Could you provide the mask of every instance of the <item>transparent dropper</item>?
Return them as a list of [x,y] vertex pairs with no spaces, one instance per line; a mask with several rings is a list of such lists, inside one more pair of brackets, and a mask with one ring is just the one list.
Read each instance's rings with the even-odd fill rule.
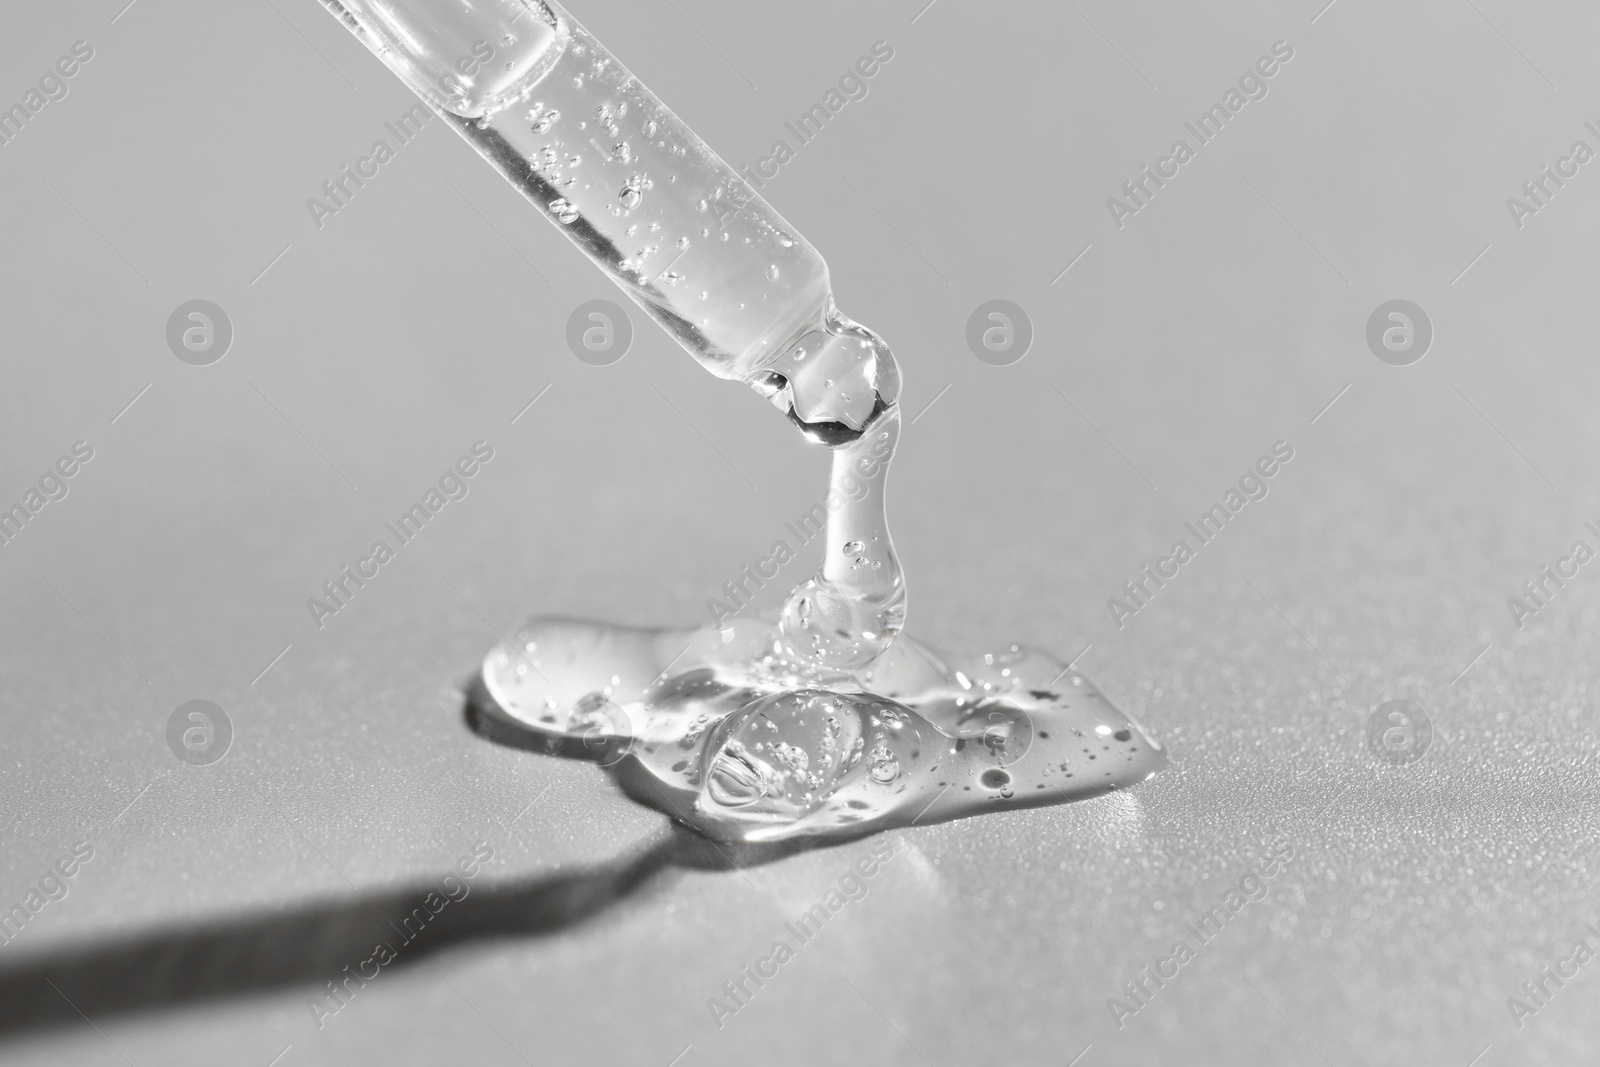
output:
[[899,373],[893,354],[877,335],[840,314],[834,305],[826,262],[807,241],[563,9],[543,0],[323,0],[326,6],[423,99],[452,122],[463,136],[713,375],[746,382],[786,413],[809,439],[834,449],[824,564],[817,578],[796,590],[782,613],[782,635],[795,656],[824,667],[851,669],[870,663],[897,636],[904,618],[904,584],[883,514],[883,481],[899,431]]

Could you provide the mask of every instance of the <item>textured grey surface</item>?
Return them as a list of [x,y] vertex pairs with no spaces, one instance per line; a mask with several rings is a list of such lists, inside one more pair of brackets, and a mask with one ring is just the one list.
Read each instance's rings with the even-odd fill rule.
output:
[[[613,900],[585,879],[674,836],[661,817],[622,800],[594,767],[491,745],[463,726],[460,688],[494,635],[534,610],[681,624],[820,495],[826,463],[752,395],[710,378],[642,320],[632,353],[606,369],[580,364],[563,346],[570,308],[614,291],[438,121],[319,232],[303,202],[411,103],[406,91],[310,0],[211,5],[185,0],[11,5],[0,19],[0,101],[10,103],[79,38],[96,56],[0,155],[3,342],[0,501],[8,505],[79,438],[96,456],[0,555],[1,902],[9,906],[81,839],[95,856],[0,954],[0,983],[24,973],[112,1009],[9,1030],[0,1049],[14,1063],[557,1063],[1043,1063],[1316,1063],[1567,1064],[1594,1058],[1600,978],[1589,963],[1519,1029],[1505,1003],[1595,923],[1597,589],[1589,566],[1519,631],[1505,601],[1599,521],[1592,308],[1600,202],[1587,166],[1519,230],[1504,202],[1600,118],[1592,15],[1577,4],[1231,5],[889,6],[578,5],[575,14],[732,163],[751,162],[876,39],[897,56],[765,193],[830,260],[841,308],[879,330],[900,353],[911,414],[890,494],[917,634],[953,648],[1026,640],[1069,654],[1169,746],[1173,767],[1131,794],[891,834],[895,858],[721,1030],[705,1003],[846,873],[871,840],[736,870],[675,862]],[[300,908],[337,918],[395,888],[432,882],[481,840],[496,854],[474,886],[525,895],[529,921],[388,970],[317,1029],[318,945],[279,939],[271,948],[292,978],[244,993],[126,1010],[70,963],[142,934],[173,945],[206,923],[236,934]],[[470,490],[319,632],[303,604],[479,438],[497,450]],[[1119,631],[1104,603],[1279,439],[1296,455],[1223,534]],[[1104,203],[1280,38],[1296,55],[1221,135],[1119,231]],[[1280,842],[1295,858],[1120,1030],[1106,1004]],[[1038,336],[1024,361],[997,369],[965,349],[967,313],[994,296],[1025,307]],[[166,316],[196,296],[225,307],[237,336],[221,363],[191,368],[165,348]],[[1367,315],[1394,297],[1426,308],[1438,335],[1420,364],[1392,368],[1366,350]],[[194,697],[225,707],[237,734],[222,762],[189,768],[166,749],[167,715]],[[1367,715],[1388,699],[1415,700],[1437,727],[1425,759],[1396,768],[1367,750]],[[555,906],[550,879],[575,876],[580,905]]]

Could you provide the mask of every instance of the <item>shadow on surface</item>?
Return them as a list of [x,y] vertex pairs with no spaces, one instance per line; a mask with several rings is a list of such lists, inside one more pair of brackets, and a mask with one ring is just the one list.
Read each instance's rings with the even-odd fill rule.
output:
[[581,922],[637,890],[675,861],[682,832],[675,827],[670,837],[626,859],[552,877],[497,884],[453,881],[451,901],[441,879],[280,912],[196,925],[166,927],[103,944],[23,960],[0,968],[0,1037],[31,1029],[149,1009],[181,1006],[232,996],[306,984],[313,991],[359,970],[381,944],[389,945],[395,956],[382,970],[407,966],[439,950],[482,938],[547,934]]
[[[0,964],[0,1040],[32,1030],[143,1011],[178,1007],[302,985],[312,997],[339,981],[359,989],[363,967],[368,978],[396,967],[404,968],[440,950],[481,939],[548,935],[582,922],[630,896],[670,869],[725,870],[762,865],[805,848],[807,843],[759,846],[717,844],[674,822],[664,838],[630,856],[569,873],[490,885],[479,877],[461,897],[459,878],[448,888],[443,878],[272,913],[158,928],[137,935]],[[468,708],[463,711],[469,727],[499,743],[549,752],[510,733],[497,734]],[[394,956],[376,973],[371,963],[380,944],[389,946]]]

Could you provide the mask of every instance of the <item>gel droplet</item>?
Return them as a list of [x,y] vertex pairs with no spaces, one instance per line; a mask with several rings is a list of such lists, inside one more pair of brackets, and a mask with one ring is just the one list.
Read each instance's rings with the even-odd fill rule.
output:
[[[980,656],[953,661],[904,637],[866,671],[842,674],[809,668],[774,651],[771,619],[735,617],[718,629],[658,632],[562,619],[535,619],[486,656],[473,696],[474,714],[493,727],[548,740],[574,755],[600,760],[629,792],[717,840],[755,842],[852,836],[893,826],[924,825],[996,810],[1069,802],[1136,785],[1167,762],[1160,746],[1088,684],[1055,689],[1067,666],[1054,656],[1019,647],[987,664]],[[979,689],[997,686],[1004,669],[1023,683],[974,707],[957,674]],[[521,651],[531,640],[542,653],[535,673]],[[1084,754],[1084,737],[1100,738],[1092,762]]]

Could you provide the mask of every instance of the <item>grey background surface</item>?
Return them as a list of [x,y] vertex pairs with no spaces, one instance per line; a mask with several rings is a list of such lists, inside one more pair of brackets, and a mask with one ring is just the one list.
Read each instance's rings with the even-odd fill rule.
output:
[[[577,923],[472,942],[389,970],[318,1030],[307,1002],[323,979],[14,1031],[0,1044],[8,1063],[336,1064],[341,1063],[998,1063],[1567,1064],[1594,1058],[1600,964],[1590,963],[1519,1029],[1505,1002],[1597,923],[1595,661],[1600,585],[1593,563],[1519,630],[1505,601],[1598,522],[1593,302],[1600,185],[1589,164],[1519,229],[1505,202],[1600,120],[1594,13],[1576,2],[977,5],[969,2],[771,5],[593,0],[572,11],[730,163],[750,163],[880,38],[896,57],[764,193],[828,257],[840,306],[891,341],[905,370],[908,427],[891,482],[893,524],[910,582],[910,629],[935,644],[974,651],[1023,640],[1070,655],[1169,746],[1172,768],[1132,793],[897,833],[895,860],[721,1030],[705,1005],[868,850],[870,840],[736,871],[672,866]],[[522,885],[598,869],[672,837],[665,818],[625,801],[596,767],[496,746],[462,724],[461,688],[497,632],[538,611],[681,625],[822,493],[826,459],[744,389],[711,379],[639,314],[629,356],[603,369],[578,362],[563,342],[570,309],[616,291],[437,120],[319,231],[304,202],[412,103],[408,91],[311,0],[12,2],[0,16],[0,102],[9,105],[80,38],[96,56],[0,155],[1,503],[11,505],[80,438],[96,456],[0,555],[0,902],[9,907],[80,839],[96,855],[0,954],[0,975],[132,935],[325,906],[436,878],[481,840],[497,852],[478,884]],[[480,438],[496,452],[470,489],[319,631],[304,603]],[[1105,603],[1279,439],[1296,455],[1220,537],[1120,630]],[[1120,230],[1105,202],[1281,39],[1296,50],[1269,88]],[[1106,1002],[1280,841],[1296,858],[1139,1013],[1116,1026]],[[1037,335],[1021,363],[985,366],[965,346],[967,314],[991,297],[1022,305]],[[194,297],[221,304],[237,334],[224,360],[193,368],[166,349],[167,315]],[[1367,315],[1396,297],[1424,307],[1437,335],[1421,363],[1393,368],[1366,348]],[[190,768],[166,748],[168,714],[195,697],[224,707],[236,736],[220,763]],[[1367,750],[1367,716],[1391,698],[1419,703],[1437,731],[1424,759],[1396,768]]]

